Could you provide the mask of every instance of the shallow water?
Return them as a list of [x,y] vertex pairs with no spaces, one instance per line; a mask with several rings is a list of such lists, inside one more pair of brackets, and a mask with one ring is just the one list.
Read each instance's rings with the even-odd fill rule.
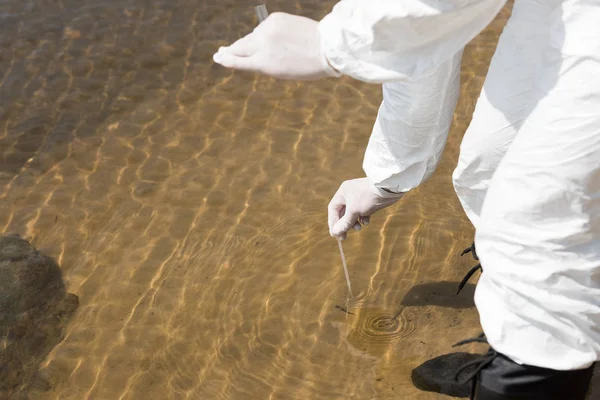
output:
[[[362,157],[381,98],[380,87],[345,79],[309,83],[284,82],[227,70],[211,63],[213,51],[250,31],[256,23],[252,1],[67,0],[45,1],[9,0],[0,2],[0,231],[18,232],[60,262],[68,291],[79,295],[80,305],[63,339],[43,364],[30,398],[55,399],[437,399],[443,397],[413,389],[410,370],[429,358],[452,351],[451,343],[479,333],[478,318],[472,303],[472,285],[458,299],[452,293],[473,260],[458,254],[471,243],[473,233],[452,190],[450,176],[496,41],[509,12],[508,8],[465,50],[461,97],[444,157],[434,177],[395,206],[374,216],[370,225],[343,242],[356,299],[349,300],[337,243],[327,234],[326,205],[342,180],[362,176]],[[321,18],[334,2],[273,1],[267,8]]]

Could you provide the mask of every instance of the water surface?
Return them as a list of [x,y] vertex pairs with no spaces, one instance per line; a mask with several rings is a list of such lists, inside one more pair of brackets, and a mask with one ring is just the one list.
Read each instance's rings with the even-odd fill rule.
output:
[[[30,397],[40,399],[437,399],[443,397],[413,389],[410,370],[429,358],[451,351],[451,343],[479,333],[478,316],[469,299],[455,299],[449,292],[474,262],[458,254],[471,243],[473,232],[453,192],[450,176],[457,160],[460,140],[467,126],[508,8],[467,48],[464,58],[461,95],[445,154],[434,177],[395,206],[376,215],[368,227],[344,242],[353,288],[361,299],[349,302],[337,244],[327,233],[326,205],[343,180],[362,176],[362,157],[381,98],[381,88],[344,78],[311,83],[284,82],[227,70],[212,63],[211,57],[218,47],[239,38],[255,26],[254,5],[249,1],[145,0],[69,0],[41,1],[3,0],[0,7],[0,231],[17,232],[57,259],[63,270],[67,290],[79,296],[80,306],[59,344],[42,365]],[[334,3],[312,1],[269,1],[268,10],[298,13],[320,19]]]

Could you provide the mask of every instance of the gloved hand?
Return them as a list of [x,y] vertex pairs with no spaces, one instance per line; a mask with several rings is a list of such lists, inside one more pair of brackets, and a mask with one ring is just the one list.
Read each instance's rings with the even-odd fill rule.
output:
[[318,22],[309,18],[283,13],[273,13],[254,29],[254,31],[227,47],[221,47],[213,57],[215,62],[229,68],[262,73],[272,77],[283,79],[308,80],[314,80],[331,76],[341,76],[329,64],[321,51],[320,35],[317,27]]
[[330,235],[341,239],[345,239],[347,231],[353,228],[357,230],[361,230],[361,223],[366,226],[370,220],[370,216],[377,211],[393,204],[399,200],[404,194],[400,193],[395,194],[387,192],[374,186],[367,177],[344,181],[330,202],[328,208],[328,222]]

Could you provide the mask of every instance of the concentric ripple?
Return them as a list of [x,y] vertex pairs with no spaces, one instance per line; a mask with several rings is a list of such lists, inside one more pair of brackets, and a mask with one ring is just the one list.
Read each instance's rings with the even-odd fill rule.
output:
[[390,343],[396,340],[408,337],[415,331],[415,326],[411,319],[407,318],[404,313],[400,313],[397,317],[391,314],[384,313],[365,318],[360,326],[360,334],[367,340]]
[[349,296],[345,304],[347,309],[353,311],[362,309],[369,293],[368,290],[364,290],[357,293],[355,296],[351,297]]
[[358,315],[357,321],[352,327],[347,339],[352,346],[358,349],[374,355],[381,355],[388,348],[398,342],[413,335],[416,330],[414,319],[408,309],[404,309],[395,314],[384,311],[380,309],[362,309]]
[[[411,287],[443,279],[456,280],[469,263],[450,251],[472,242],[472,227],[452,190],[451,175],[499,33],[511,12],[508,8],[465,48],[461,72],[461,91],[444,155],[429,185],[403,200],[403,212],[381,211],[364,234],[351,235],[345,246],[354,297],[349,298],[338,250],[326,230],[326,206],[341,180],[361,175],[359,154],[364,152],[381,100],[381,88],[348,77],[308,84],[276,80],[219,67],[211,60],[214,52],[256,28],[255,2],[187,0],[0,0],[0,232],[17,232],[37,246],[50,249],[61,268],[67,291],[80,297],[81,305],[66,327],[62,340],[45,358],[27,397],[40,400],[151,399],[413,399],[431,396],[417,391],[410,378],[411,370],[426,357],[444,352],[461,333],[445,335],[447,328],[458,324],[467,332],[479,328],[477,312],[418,301],[400,307]],[[269,8],[320,20],[337,1],[284,1],[270,2]]]

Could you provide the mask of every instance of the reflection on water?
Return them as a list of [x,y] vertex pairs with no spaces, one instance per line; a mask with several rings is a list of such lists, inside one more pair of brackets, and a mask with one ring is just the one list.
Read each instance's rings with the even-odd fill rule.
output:
[[[459,281],[473,261],[458,254],[472,241],[472,231],[453,193],[450,175],[457,159],[460,138],[468,122],[507,10],[465,52],[461,97],[447,149],[438,171],[426,185],[406,196],[400,204],[375,216],[367,229],[351,235],[344,245],[354,292],[365,294],[357,308],[346,304],[347,290],[336,242],[327,235],[326,205],[342,180],[361,176],[362,157],[381,97],[379,87],[346,79],[309,83],[285,82],[230,71],[212,64],[212,52],[254,28],[254,2],[235,0],[208,2],[185,0],[60,0],[49,2],[11,0],[0,2],[0,231],[18,232],[59,262],[69,292],[79,295],[80,307],[67,328],[64,341],[54,348],[40,368],[47,384],[36,386],[33,399],[434,399],[438,396],[413,389],[409,372],[426,359],[448,352],[452,343],[479,332],[475,309],[424,301],[402,302],[414,286]],[[334,3],[278,1],[267,4],[270,12],[281,10],[321,18]],[[342,312],[335,305],[346,306],[353,315]]]

